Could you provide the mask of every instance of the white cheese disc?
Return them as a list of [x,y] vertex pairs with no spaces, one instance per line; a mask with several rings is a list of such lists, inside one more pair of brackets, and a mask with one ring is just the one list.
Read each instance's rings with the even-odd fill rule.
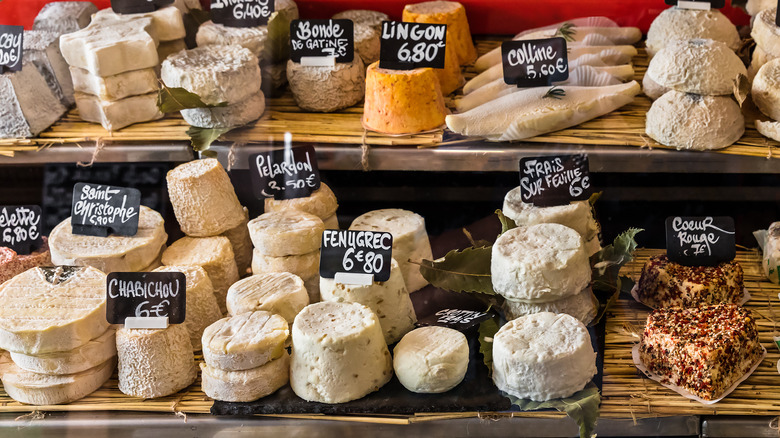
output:
[[296,103],[300,108],[306,111],[323,112],[334,112],[355,105],[363,99],[365,91],[366,69],[361,57],[356,53],[351,63],[337,63],[333,66],[305,66],[289,59],[287,66],[287,78]]
[[252,267],[252,273],[255,275],[274,272],[289,272],[305,280],[316,277],[319,282],[319,273],[320,250],[301,255],[294,255],[278,257],[264,255],[260,253],[255,249],[253,252]]
[[135,70],[105,77],[97,76],[84,69],[76,67],[70,67],[70,73],[72,77],[75,91],[96,96],[101,100],[108,101],[113,101],[125,98],[130,96],[141,95],[159,91],[159,83],[154,69],[150,68]]
[[247,27],[232,27],[219,24],[209,20],[199,26],[196,37],[198,47],[213,45],[239,45],[247,49],[258,58],[262,59],[268,36],[267,26]]
[[248,210],[245,206],[243,209],[244,214],[244,218],[241,224],[220,234],[229,239],[233,250],[240,278],[246,273],[251,264],[252,254],[253,248],[247,225],[248,223]]
[[126,97],[115,101],[104,101],[96,96],[77,92],[74,96],[79,110],[79,116],[86,121],[101,124],[107,131],[115,131],[136,123],[146,122],[159,119],[164,116],[157,106],[158,92]]
[[207,328],[203,335],[203,352],[204,360],[209,366],[223,370],[232,371],[247,370],[261,366],[282,356],[285,352],[284,347],[289,335],[289,325],[282,316],[265,311],[250,311],[218,320]]
[[216,400],[232,402],[250,402],[269,395],[288,383],[289,379],[290,355],[282,349],[282,355],[278,358],[258,367],[250,369],[237,371],[229,371],[213,367],[205,363],[200,363],[203,393]]
[[192,126],[203,128],[232,128],[242,126],[260,118],[263,114],[265,110],[265,98],[262,91],[258,91],[242,101],[221,107],[184,109],[180,112],[185,121]]
[[100,336],[72,350],[60,352],[48,353],[36,355],[29,355],[21,353],[10,352],[11,359],[20,368],[35,373],[54,375],[63,375],[79,373],[98,366],[112,358],[116,357],[117,353],[115,338],[116,329],[111,327]]
[[753,22],[753,27],[751,32],[751,36],[759,47],[766,53],[775,57],[780,56],[780,27],[777,26],[775,20],[778,8],[774,7],[770,9],[766,9],[757,14]]
[[256,251],[264,255],[277,257],[307,254],[320,249],[323,232],[325,228],[322,219],[314,215],[303,211],[291,209],[284,209],[265,213],[252,220],[248,224],[249,232]]
[[738,50],[742,42],[736,28],[726,16],[716,9],[704,10],[682,9],[674,6],[665,10],[655,18],[648,31],[646,44],[648,55],[652,57],[669,43],[678,40],[686,40],[694,38],[710,39],[723,42],[732,50]]
[[532,303],[521,301],[505,300],[502,306],[506,317],[509,320],[532,314],[544,312],[550,312],[558,314],[564,313],[573,316],[585,324],[589,324],[597,313],[598,302],[591,289],[587,288],[580,293],[554,301],[539,303]]
[[780,58],[769,61],[759,69],[753,81],[751,93],[754,102],[761,112],[772,119],[776,120],[780,120]]
[[466,337],[459,331],[443,327],[430,326],[416,329],[406,334],[396,346],[393,352],[393,364],[396,375],[404,387],[415,393],[441,393],[451,390],[461,382],[465,376],[468,367],[469,357],[469,347]]
[[287,322],[292,323],[295,317],[310,301],[302,279],[294,274],[283,272],[276,272],[253,275],[240,280],[230,286],[227,296],[227,308],[230,315],[239,315],[243,313],[262,310],[281,315]]
[[298,198],[285,200],[277,200],[270,198],[265,198],[265,212],[269,212],[281,210],[292,209],[300,210],[317,216],[324,220],[336,214],[338,206],[337,200],[335,195],[328,185],[323,182],[319,189],[315,190],[309,197]]

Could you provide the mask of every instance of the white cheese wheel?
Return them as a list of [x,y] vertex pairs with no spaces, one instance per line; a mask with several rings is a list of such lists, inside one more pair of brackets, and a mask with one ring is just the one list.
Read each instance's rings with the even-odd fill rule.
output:
[[402,272],[407,289],[411,293],[424,287],[429,283],[423,277],[420,271],[418,263],[423,259],[432,260],[432,252],[423,217],[411,211],[399,209],[381,209],[362,214],[355,219],[350,226],[349,230],[358,230],[390,232],[393,236],[393,258],[397,260]]
[[277,257],[263,255],[254,249],[252,263],[252,273],[255,275],[274,272],[288,272],[301,277],[305,281],[316,276],[318,278],[320,255],[320,250],[305,254]]
[[378,318],[369,308],[356,303],[321,302],[307,306],[297,317],[292,329],[292,351],[290,375],[290,383],[295,394],[307,401],[326,403],[342,403],[358,399],[377,390],[390,381],[393,372],[391,356],[384,341]]
[[646,73],[653,81],[661,86],[683,92],[705,95],[732,95],[734,88],[734,82],[739,75],[747,75],[747,71],[739,56],[723,42],[699,38],[687,40],[680,40],[669,43],[666,47],[657,53],[650,62]]
[[202,383],[202,391],[208,396],[216,400],[232,402],[250,402],[268,396],[287,384],[289,380],[290,356],[286,351],[282,350],[282,355],[278,358],[258,367],[246,370],[230,371],[213,367],[205,363],[200,363]]
[[100,388],[111,376],[116,364],[116,359],[112,357],[106,361],[97,366],[78,373],[65,375],[51,375],[36,373],[24,370],[16,365],[10,358],[6,352],[0,358],[0,376],[5,392],[13,399],[22,403],[34,405],[46,405],[65,404],[81,399]]
[[222,103],[234,104],[245,100],[246,96],[252,95],[260,91],[261,83],[261,76],[258,59],[252,52],[245,48],[237,45],[210,45],[180,52],[170,56],[162,63],[161,78],[167,87],[180,87],[199,96],[203,102],[209,105],[214,105]]
[[162,263],[167,266],[189,265],[200,266],[206,271],[213,287],[217,302],[222,313],[226,313],[226,297],[228,288],[239,279],[236,263],[229,240],[223,236],[201,238],[183,237],[175,242],[163,252]]
[[216,159],[202,159],[188,162],[180,165],[168,172],[166,179],[168,186],[169,197],[174,208],[174,212],[183,232],[189,236],[202,237],[219,235],[240,225],[244,220],[244,210],[239,202],[232,184],[226,171]]
[[116,335],[116,342],[118,353],[118,387],[121,392],[127,395],[144,398],[156,398],[172,394],[192,384],[197,377],[197,367],[187,329],[182,324],[171,324],[168,328],[159,330],[143,329],[138,330],[122,328],[118,329]]
[[196,37],[198,47],[213,45],[239,45],[251,51],[257,58],[262,59],[263,52],[268,38],[268,33],[267,26],[247,27],[233,27],[222,25],[209,20],[199,26]]
[[357,53],[351,63],[337,63],[333,66],[304,66],[289,59],[287,66],[287,78],[296,103],[300,108],[306,111],[323,112],[334,112],[355,105],[363,99],[365,91],[365,65]]
[[393,353],[393,364],[395,373],[402,385],[409,390],[416,393],[442,393],[450,390],[457,386],[464,378],[468,367],[469,357],[469,347],[466,337],[459,331],[443,327],[430,326],[416,329],[406,334],[395,347]]
[[751,62],[747,70],[748,74],[748,78],[752,81],[755,77],[759,69],[768,62],[774,59],[778,59],[778,56],[771,55],[767,53],[760,47],[756,46],[754,49],[751,59]]
[[770,9],[766,9],[758,13],[753,21],[751,36],[759,47],[766,53],[775,57],[780,56],[780,27],[777,26],[775,20],[777,12],[777,8],[775,7]]
[[256,251],[264,255],[277,257],[307,254],[320,249],[323,232],[325,228],[322,219],[312,214],[300,210],[286,209],[264,213],[248,223],[249,233]]
[[105,8],[92,15],[92,23],[100,25],[111,24],[117,22],[126,22],[130,20],[142,18],[150,18],[152,21],[152,30],[160,41],[171,41],[184,39],[186,35],[182,14],[179,9],[173,6],[168,6],[154,10],[153,12],[129,14],[119,14],[114,12],[112,8]]
[[230,128],[242,126],[260,118],[263,114],[265,110],[265,98],[262,91],[258,91],[242,101],[222,107],[200,108],[185,109],[181,110],[182,117],[189,125],[204,128]]
[[60,267],[33,268],[22,273],[0,285],[0,349],[34,355],[72,350],[100,336],[110,327],[105,317],[106,305],[106,275],[100,271],[91,267],[79,267],[66,266]]
[[17,366],[24,370],[36,373],[52,375],[63,375],[79,373],[101,365],[117,355],[115,336],[116,329],[111,327],[98,337],[72,350],[62,352],[48,353],[37,355],[29,355],[21,353],[10,352],[10,357]]
[[780,58],[769,61],[759,69],[753,81],[751,93],[755,104],[762,113],[774,120],[780,120]]
[[492,248],[491,273],[494,290],[505,298],[530,302],[544,302],[553,301],[579,293],[590,283],[591,269],[582,238],[576,231],[564,225],[548,223],[512,228],[498,238]]
[[772,121],[764,121],[756,120],[755,125],[758,132],[766,137],[774,140],[780,142],[780,122]]
[[33,27],[34,30],[50,31],[60,35],[77,31],[89,25],[91,19],[91,15],[98,11],[97,7],[90,1],[64,1],[60,2],[54,2],[45,4],[38,13],[34,20]]
[[97,76],[84,69],[76,67],[69,67],[75,92],[90,94],[96,96],[101,100],[108,101],[113,101],[132,96],[151,93],[159,91],[159,84],[155,70],[151,68],[130,71],[106,77]]
[[499,389],[518,398],[543,401],[570,396],[583,388],[596,373],[596,354],[593,350],[587,329],[580,321],[569,315],[544,312],[518,318],[505,324],[496,334],[493,339],[493,381]]
[[646,125],[646,134],[663,145],[690,150],[711,150],[724,148],[736,142],[744,132],[745,126],[744,117],[738,104],[732,98],[724,96],[703,96],[675,91],[670,91],[654,101],[647,114]]
[[113,101],[103,101],[96,96],[76,92],[74,96],[80,117],[85,121],[101,124],[107,131],[115,131],[136,123],[140,123],[160,119],[163,115],[157,106],[157,92],[150,93],[128,97]]
[[324,220],[336,214],[338,206],[337,200],[335,195],[328,185],[323,182],[319,189],[315,190],[309,197],[298,198],[285,200],[277,200],[270,198],[265,198],[265,212],[293,209],[300,210],[317,216]]
[[201,337],[205,329],[210,325],[221,318],[222,314],[209,276],[201,266],[182,265],[178,266],[164,266],[153,270],[152,272],[180,272],[186,275],[186,316],[183,325],[187,328],[194,351],[201,350]]
[[502,306],[507,320],[512,320],[524,316],[544,312],[550,312],[558,314],[564,313],[573,316],[585,324],[589,324],[596,315],[598,303],[590,288],[587,288],[580,293],[554,301],[541,303],[532,303],[521,301],[505,300]]
[[251,239],[247,225],[248,223],[248,209],[243,207],[244,217],[240,225],[220,234],[228,238],[231,244],[235,258],[238,271],[240,277],[246,274],[251,264],[252,254],[253,249]]
[[694,38],[704,38],[723,42],[732,50],[738,50],[742,42],[736,28],[726,16],[716,9],[704,10],[681,9],[677,7],[672,7],[663,11],[652,23],[648,31],[646,44],[648,55],[651,57],[670,43],[677,40],[686,40]]
[[282,356],[285,352],[284,347],[289,335],[289,324],[279,315],[264,311],[251,311],[221,319],[207,328],[203,335],[203,356],[205,361],[209,366],[222,370],[230,371],[249,370],[263,365]]
[[351,285],[336,283],[334,279],[320,278],[320,293],[323,301],[330,301],[359,303],[371,309],[378,317],[386,344],[394,344],[415,327],[416,315],[409,294],[406,289],[399,264],[392,258],[390,277],[385,283],[375,281],[369,285]]
[[162,216],[157,212],[145,206],[140,206],[138,230],[135,236],[110,235],[106,237],[86,236],[73,234],[71,224],[71,218],[66,219],[56,226],[50,235],[49,240],[52,262],[57,265],[91,266],[106,273],[117,272],[133,272],[138,271],[150,265],[158,256],[167,239]]
[[670,90],[670,89],[655,82],[649,75],[645,74],[642,81],[642,90],[644,94],[648,97],[653,100],[657,99]]
[[287,322],[292,323],[295,317],[309,302],[309,298],[303,280],[296,275],[285,272],[276,272],[253,275],[238,281],[229,287],[227,298],[227,308],[230,315],[238,315],[243,313],[262,310],[281,315]]

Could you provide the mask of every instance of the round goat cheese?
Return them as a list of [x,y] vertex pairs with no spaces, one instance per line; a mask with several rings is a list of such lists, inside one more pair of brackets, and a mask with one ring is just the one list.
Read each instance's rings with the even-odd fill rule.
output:
[[741,45],[741,40],[736,28],[726,16],[716,9],[706,10],[681,9],[677,7],[672,7],[663,11],[652,23],[648,31],[646,44],[648,55],[651,57],[670,43],[677,40],[686,40],[694,38],[710,39],[723,42],[732,50],[737,50]]
[[265,98],[262,91],[258,91],[242,101],[222,107],[194,108],[181,110],[182,117],[189,125],[204,128],[231,128],[245,125],[260,118],[263,114],[265,110]]
[[290,357],[288,353],[282,350],[282,355],[278,358],[258,367],[244,370],[234,371],[225,370],[210,366],[206,363],[200,363],[202,383],[202,391],[208,396],[216,400],[232,402],[248,402],[260,399],[271,394],[289,382],[289,371]]
[[576,318],[585,324],[589,324],[592,319],[596,316],[598,303],[590,288],[587,288],[580,293],[554,301],[539,303],[532,303],[523,301],[505,300],[502,307],[508,320],[519,318],[519,317],[543,312],[550,312],[558,314],[567,314]]
[[314,191],[310,196],[299,198],[283,200],[277,200],[270,198],[265,198],[265,212],[269,212],[290,209],[300,210],[317,216],[324,220],[329,218],[335,214],[338,207],[336,196],[327,184],[321,183],[320,188]]
[[279,315],[264,311],[251,311],[218,320],[204,331],[203,338],[203,356],[205,361],[209,366],[223,370],[230,371],[248,370],[264,365],[268,362],[277,359],[285,354],[284,346],[289,334],[289,327],[287,322]]
[[322,220],[317,216],[300,210],[290,209],[271,211],[259,216],[248,223],[249,234],[256,251],[264,255],[277,257],[307,254],[320,249],[323,232],[325,228]]
[[762,113],[774,120],[780,120],[780,58],[769,61],[759,69],[753,81],[751,93],[755,104]]
[[365,88],[365,66],[360,57],[356,55],[351,63],[337,63],[333,66],[305,66],[289,59],[287,66],[287,79],[297,105],[305,111],[324,112],[334,112],[355,105],[363,99]]
[[404,387],[415,393],[441,393],[451,390],[461,382],[465,376],[468,367],[469,357],[469,347],[466,337],[459,331],[443,327],[430,326],[416,329],[406,334],[396,346],[393,352],[393,364],[396,375]]
[[286,272],[273,272],[253,275],[238,281],[229,287],[227,298],[227,308],[230,315],[238,315],[246,312],[261,311],[266,311],[278,314],[291,324],[298,313],[309,304],[309,296],[301,278],[296,275]]

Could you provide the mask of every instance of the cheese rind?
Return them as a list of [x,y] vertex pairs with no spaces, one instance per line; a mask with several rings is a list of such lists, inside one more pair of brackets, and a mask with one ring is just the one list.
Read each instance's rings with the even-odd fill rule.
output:
[[229,239],[233,250],[240,278],[247,272],[251,264],[253,248],[247,225],[248,221],[248,209],[244,206],[244,219],[240,225],[220,234]]
[[91,1],[65,1],[63,2],[51,2],[44,5],[35,18],[33,25],[33,30],[50,31],[59,34],[71,33],[83,28],[90,24],[92,14],[98,12],[97,8]]
[[774,57],[780,57],[780,47],[777,46],[780,41],[780,27],[776,24],[775,19],[777,12],[777,8],[775,7],[770,9],[766,9],[758,13],[753,21],[753,27],[751,32],[751,36],[759,47],[768,54]]
[[126,72],[111,76],[103,77],[97,76],[84,69],[76,67],[70,67],[70,74],[73,80],[73,84],[75,91],[96,96],[102,100],[107,101],[113,101],[136,95],[141,95],[159,91],[159,85],[154,68],[150,68]]
[[307,254],[319,250],[324,229],[324,223],[318,216],[298,210],[289,209],[268,212],[261,215],[249,222],[248,227],[255,250],[264,255],[278,257],[282,256]]
[[576,318],[584,324],[589,324],[596,315],[598,308],[598,302],[590,287],[574,295],[550,302],[536,303],[520,301],[505,300],[501,307],[504,311],[507,319],[510,320],[524,316],[544,312],[550,312],[558,314],[564,313],[572,316]]
[[172,5],[154,10],[153,12],[129,14],[119,14],[114,12],[112,8],[105,8],[92,15],[92,23],[101,24],[110,24],[116,22],[124,22],[130,20],[144,18],[148,18],[152,20],[151,26],[154,33],[161,42],[180,40],[186,37],[186,32],[181,11]]
[[73,84],[68,70],[68,66],[59,49],[59,34],[52,32],[32,30],[24,32],[23,41],[24,59],[34,63],[45,80],[50,89],[65,107],[71,107],[75,102]]
[[131,96],[114,101],[104,101],[93,95],[81,93],[74,93],[80,117],[86,121],[100,124],[108,131],[118,130],[133,124],[157,120],[164,116],[157,106],[157,99],[158,93],[154,92],[142,95]]
[[726,16],[716,9],[704,10],[682,9],[676,6],[664,10],[652,23],[648,31],[646,44],[648,55],[652,57],[669,43],[678,40],[686,40],[694,38],[710,39],[724,42],[732,51],[739,49],[741,42],[737,29]]
[[42,239],[42,246],[34,251],[27,255],[22,255],[18,254],[10,248],[6,247],[0,247],[0,284],[24,272],[29,269],[39,266],[46,266],[51,265],[51,258],[48,243],[48,238],[44,236]]
[[290,59],[287,64],[287,79],[297,105],[305,111],[324,112],[334,112],[355,105],[363,98],[365,90],[365,67],[360,57],[357,53],[351,63],[337,63],[333,66],[305,66]]
[[754,102],[760,111],[767,116],[775,120],[780,120],[780,57],[768,62],[761,67],[753,80],[751,94]]
[[290,357],[287,352],[283,350],[281,357],[255,368],[237,371],[228,371],[213,367],[205,363],[200,363],[202,382],[202,390],[208,396],[216,400],[232,402],[250,402],[268,396],[287,384],[289,380],[289,371]]
[[472,40],[465,10],[461,3],[452,1],[429,1],[406,5],[403,10],[402,21],[409,22],[446,24],[448,28],[448,34],[447,43],[454,46],[460,65],[472,64],[477,58],[477,52]]
[[203,354],[205,362],[210,366],[221,370],[232,371],[248,370],[261,366],[286,354],[284,347],[289,335],[289,326],[286,320],[278,314],[262,311],[250,311],[218,320],[207,328],[203,334]]
[[245,100],[222,107],[199,108],[185,109],[181,110],[182,117],[186,122],[192,126],[203,128],[232,128],[242,126],[260,118],[263,114],[265,110],[265,98],[262,91],[258,91],[245,99]]
[[230,315],[239,315],[247,312],[260,311],[266,311],[281,315],[291,325],[296,315],[310,302],[303,280],[296,275],[286,272],[277,272],[253,275],[238,281],[229,287],[227,298],[227,308]]
[[10,356],[14,363],[20,368],[30,372],[51,375],[65,375],[79,373],[98,366],[115,357],[117,353],[115,338],[116,329],[111,327],[98,337],[72,350],[62,352],[48,353],[37,355],[29,355],[10,351]]
[[198,47],[213,45],[239,45],[247,49],[258,58],[261,60],[268,37],[268,33],[267,26],[247,27],[231,27],[216,23],[210,20],[199,26],[196,37]]
[[39,134],[57,121],[67,110],[48,87],[46,81],[32,62],[23,63],[21,71],[7,73],[0,75],[0,138],[12,138],[33,137]]
[[393,353],[393,362],[395,374],[404,387],[415,393],[441,393],[451,390],[461,382],[465,376],[468,367],[469,357],[469,347],[466,337],[459,331],[443,327],[430,326],[416,329],[406,334],[395,347]]
[[267,256],[254,249],[252,263],[252,273],[255,275],[274,272],[289,272],[305,280],[315,277],[319,278],[318,272],[320,259],[320,251],[318,250],[302,255],[295,255],[278,257],[272,256]]
[[305,197],[285,200],[277,200],[270,198],[265,198],[265,212],[270,212],[291,209],[300,210],[317,216],[324,220],[336,214],[338,206],[337,200],[335,195],[328,185],[323,182],[319,189],[315,190],[309,197]]

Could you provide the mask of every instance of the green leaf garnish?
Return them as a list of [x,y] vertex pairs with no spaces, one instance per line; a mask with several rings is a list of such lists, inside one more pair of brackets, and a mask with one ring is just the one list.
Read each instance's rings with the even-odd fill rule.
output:
[[509,230],[517,227],[516,223],[510,218],[506,217],[503,213],[501,209],[496,209],[495,213],[498,217],[498,218],[502,225],[502,230],[499,236],[503,234]]
[[289,57],[289,34],[290,24],[292,20],[284,11],[275,11],[269,18],[267,27],[268,35],[267,40],[262,53],[262,59],[274,64],[281,62]]
[[574,36],[576,32],[576,26],[570,22],[566,22],[561,25],[556,31],[553,37],[559,37],[557,36],[563,37],[566,42],[570,42],[574,41]]
[[553,86],[541,97],[544,98],[551,98],[555,99],[560,100],[566,95],[565,90],[560,88],[557,86]]
[[168,87],[161,83],[161,88],[158,94],[157,105],[162,113],[171,113],[180,111],[184,109],[222,107],[228,106],[228,102],[222,102],[215,105],[209,105],[203,102],[198,95],[190,92],[183,88],[177,87]]
[[594,192],[589,198],[589,204],[590,204],[592,208],[598,200],[602,197],[603,193],[603,192],[599,191],[601,192]]
[[605,247],[589,259],[592,267],[592,288],[598,297],[599,293],[605,294],[609,297],[606,302],[600,302],[599,310],[591,325],[595,324],[601,319],[608,309],[617,299],[621,292],[629,292],[634,282],[628,277],[619,275],[621,267],[633,259],[633,254],[637,247],[635,236],[643,229],[631,228],[616,237],[612,244]]
[[520,399],[505,393],[501,393],[511,400],[512,404],[524,411],[532,411],[542,409],[555,409],[560,412],[564,412],[578,424],[580,438],[590,438],[593,436],[600,411],[600,405],[601,399],[599,391],[595,384],[591,382],[582,390],[567,398],[557,399],[541,402],[524,399]]
[[424,278],[436,287],[456,292],[474,292],[480,294],[495,295],[492,285],[490,265],[492,246],[472,247],[461,250],[453,250],[446,254],[444,258],[438,261],[422,260],[420,266],[420,271]]
[[191,143],[194,151],[203,153],[209,149],[210,145],[225,133],[233,129],[234,128],[202,128],[191,126],[186,132],[191,139]]
[[483,362],[487,367],[490,375],[492,375],[492,367],[493,359],[492,354],[493,338],[500,328],[499,326],[498,317],[494,317],[481,323],[478,330],[480,347],[479,351],[483,356]]

